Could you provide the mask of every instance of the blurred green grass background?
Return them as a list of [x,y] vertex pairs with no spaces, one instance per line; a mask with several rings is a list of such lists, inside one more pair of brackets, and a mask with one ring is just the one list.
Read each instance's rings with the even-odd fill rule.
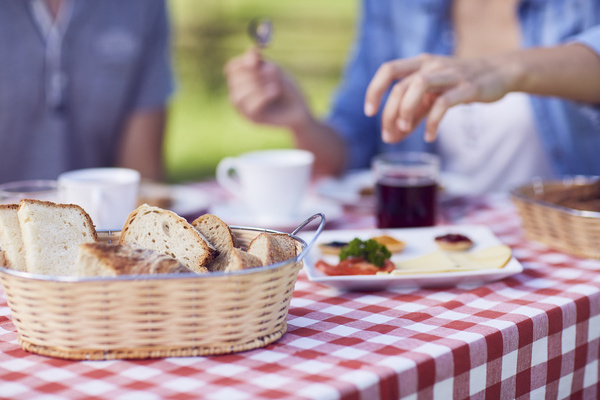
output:
[[257,16],[269,16],[275,25],[272,43],[264,53],[266,57],[274,60],[294,76],[317,115],[324,115],[337,84],[353,38],[357,0],[305,0],[301,1],[253,0],[168,0],[172,26],[173,62],[177,83],[177,89],[170,106],[165,152],[168,180],[174,183],[206,179],[214,176],[215,167],[221,158],[252,150],[292,146],[291,137],[281,129],[252,124],[239,116],[229,103],[223,69],[227,60],[240,54],[252,45],[246,31],[249,20]]

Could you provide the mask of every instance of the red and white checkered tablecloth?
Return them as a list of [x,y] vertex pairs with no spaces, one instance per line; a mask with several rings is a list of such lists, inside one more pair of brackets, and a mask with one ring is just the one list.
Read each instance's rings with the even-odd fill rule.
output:
[[[575,258],[527,241],[523,237],[518,216],[506,198],[487,198],[448,204],[449,222],[487,225],[514,253],[525,269],[523,273],[491,284],[440,289],[404,289],[368,292],[344,292],[309,282],[304,272],[300,273],[288,317],[288,331],[279,341],[264,348],[231,355],[208,357],[156,359],[139,361],[97,361],[73,362],[30,354],[20,349],[6,300],[0,290],[0,398],[21,399],[227,399],[464,399],[600,399],[600,262]],[[335,228],[372,228],[374,220],[369,215],[355,216],[349,215],[335,223]]]

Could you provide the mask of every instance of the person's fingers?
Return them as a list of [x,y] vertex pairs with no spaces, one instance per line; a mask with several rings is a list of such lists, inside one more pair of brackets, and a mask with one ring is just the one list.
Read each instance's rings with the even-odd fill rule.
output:
[[229,60],[225,65],[224,70],[225,75],[229,77],[228,78],[237,74],[241,71],[252,69],[258,69],[262,62],[262,57],[256,49],[252,48],[242,54]]
[[240,106],[244,99],[253,94],[261,91],[260,87],[255,80],[249,79],[242,82],[238,82],[234,87],[229,88],[229,99],[231,103],[238,107]]
[[406,88],[406,86],[402,81],[394,85],[383,109],[381,122],[382,124],[382,141],[389,143],[394,143],[403,139],[407,132],[399,128],[397,124],[399,113],[399,107]]
[[395,60],[384,63],[377,71],[368,86],[365,97],[364,108],[365,115],[372,116],[376,114],[380,106],[382,98],[394,81],[404,78],[419,68],[424,58],[422,56],[409,59]]
[[428,93],[423,96],[422,102],[418,106],[413,117],[412,122],[413,128],[419,125],[423,119],[427,116],[439,94],[433,93]]
[[240,67],[232,71],[227,77],[227,83],[229,90],[235,90],[236,87],[245,85],[249,81],[254,81],[264,85],[272,81],[277,81],[279,78],[277,67],[271,63],[265,63],[259,69]]
[[[438,93],[449,87],[457,84],[458,80],[453,71],[444,70],[444,71],[414,74],[406,79],[408,81],[405,95],[400,106],[400,117],[398,124],[401,129],[408,131],[412,131],[422,118],[424,114],[419,115],[419,108],[423,109],[423,103],[427,101],[429,93]],[[424,108],[427,109],[432,106],[429,104]]]
[[265,89],[253,94],[242,100],[244,110],[246,114],[255,120],[260,121],[262,112],[278,97],[280,93],[280,89],[274,85],[266,86]]
[[465,83],[449,90],[438,97],[434,102],[428,114],[425,130],[425,140],[431,142],[436,139],[438,127],[443,117],[449,108],[459,104],[473,102],[476,98],[477,90],[475,86],[471,84]]
[[244,53],[243,57],[243,61],[248,68],[258,68],[261,64],[264,61],[260,52],[256,47],[252,47]]

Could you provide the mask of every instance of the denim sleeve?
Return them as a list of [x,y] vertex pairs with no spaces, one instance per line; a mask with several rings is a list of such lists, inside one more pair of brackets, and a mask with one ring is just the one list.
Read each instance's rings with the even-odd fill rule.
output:
[[588,46],[600,56],[600,25],[597,25],[573,37],[572,41],[584,44]]
[[[600,57],[600,25],[597,25],[571,38],[570,37],[570,42],[583,44],[587,46],[591,49]],[[595,104],[580,104],[580,106],[582,113],[592,120],[596,126],[600,126],[600,102]]]
[[143,43],[143,53],[139,69],[137,90],[132,103],[132,109],[138,110],[164,106],[174,91],[174,84],[171,61],[170,33],[166,3],[162,0],[148,2],[146,7],[149,11],[147,17],[146,36]]
[[373,62],[368,54],[370,29],[369,25],[371,8],[376,2],[363,2],[357,29],[357,35],[351,51],[349,60],[342,75],[342,80],[334,95],[331,112],[327,119],[327,123],[339,132],[347,147],[347,169],[360,168],[365,168],[369,167],[372,156],[377,153],[380,134],[376,117],[366,117],[363,111],[366,90],[375,71],[371,65]]

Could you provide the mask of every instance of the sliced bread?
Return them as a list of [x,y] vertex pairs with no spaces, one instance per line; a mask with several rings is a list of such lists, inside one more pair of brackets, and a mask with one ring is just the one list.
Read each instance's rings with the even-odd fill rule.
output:
[[12,269],[20,271],[26,271],[26,267],[25,260],[22,236],[17,213],[19,205],[17,204],[0,205],[0,249],[4,250],[5,265]]
[[208,266],[208,269],[212,271],[223,271],[228,267],[230,255],[236,245],[236,239],[228,225],[217,216],[210,214],[204,214],[193,221],[192,224],[217,250],[218,254]]
[[150,249],[145,249],[130,245],[109,244],[107,243],[97,242],[83,244],[79,246],[77,264],[78,276],[83,277],[97,276],[112,277],[122,275],[152,274],[173,273],[189,273],[193,272],[177,260],[171,257]]
[[227,264],[224,270],[227,272],[237,271],[252,268],[260,267],[263,265],[260,259],[256,256],[248,253],[238,248],[234,248],[229,252],[227,260]]
[[23,242],[27,271],[33,273],[70,276],[77,276],[76,263],[78,252],[78,246],[83,243],[96,242],[98,237],[90,216],[79,206],[71,204],[58,204],[50,202],[29,199],[25,199],[20,202],[17,213]]
[[264,232],[255,237],[248,246],[247,252],[258,257],[265,266],[281,262],[296,257],[297,253],[296,241],[288,235],[284,234],[276,234]]
[[171,256],[179,261],[194,272],[201,273],[205,271],[207,267],[217,254],[217,250],[211,246],[205,237],[183,218],[171,211],[143,204],[130,213],[123,227],[119,240],[120,244],[131,244]]

